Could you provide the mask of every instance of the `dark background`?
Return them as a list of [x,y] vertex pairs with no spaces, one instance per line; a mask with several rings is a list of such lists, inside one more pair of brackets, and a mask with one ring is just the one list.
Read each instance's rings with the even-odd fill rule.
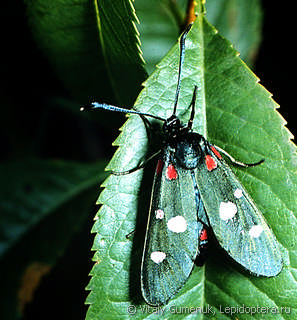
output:
[[[39,124],[43,119],[42,109],[50,96],[59,96],[68,97],[67,93],[53,73],[50,66],[37,48],[31,36],[27,23],[23,1],[11,1],[1,13],[7,17],[2,19],[2,37],[1,41],[2,63],[1,71],[2,83],[0,91],[2,98],[1,110],[4,115],[1,122],[0,135],[1,146],[0,150],[1,160],[6,160],[16,153],[24,154],[27,150],[13,150],[13,139],[22,139],[19,134],[23,132],[25,136],[34,139]],[[273,98],[282,107],[278,110],[288,122],[287,126],[293,134],[296,134],[295,107],[295,46],[294,25],[296,18],[293,14],[295,8],[294,3],[286,3],[286,7],[275,1],[263,0],[264,21],[263,28],[263,38],[255,65],[254,71],[268,91],[273,93]],[[26,308],[25,319],[70,319],[69,314],[74,313],[72,319],[83,319],[85,310],[83,304],[87,293],[84,289],[89,280],[88,274],[92,266],[90,249],[92,241],[89,237],[89,231],[93,223],[92,218],[94,213],[91,213],[88,222],[76,236],[72,246],[66,252],[49,276],[47,276],[36,293],[34,302]],[[62,110],[57,110],[47,121],[43,141],[39,142],[37,153],[40,157],[46,158],[51,157],[84,161],[89,160],[95,160],[100,157],[109,158],[115,150],[109,147],[119,132],[115,126],[112,134],[93,128],[95,134],[101,137],[100,142],[96,139],[90,142],[86,149],[83,133],[83,126],[88,124],[81,123],[77,115],[72,115]],[[73,273],[69,268],[69,261],[75,256],[74,243],[84,248],[84,256],[78,261],[73,259]],[[7,136],[8,131],[3,129],[12,118],[18,130],[16,137]],[[12,104],[14,110],[8,110]],[[86,266],[85,261],[90,261]]]
[[263,37],[255,67],[253,71],[260,78],[260,82],[269,92],[273,94],[273,99],[281,106],[278,110],[288,123],[287,127],[296,137],[296,131],[297,127],[296,120],[295,94],[294,93],[296,85],[294,77],[296,70],[296,63],[294,51],[295,46],[294,23],[296,20],[296,15],[294,14],[293,3],[282,6],[280,2],[266,0],[262,0],[262,6],[264,14],[263,29]]
[[[27,23],[24,4],[20,1],[16,1],[8,5],[7,11],[10,18],[2,20],[2,81],[0,92],[2,96],[2,109],[6,113],[5,109],[10,107],[9,102],[17,102],[19,107],[10,111],[8,117],[13,116],[18,126],[26,134],[36,135],[36,124],[42,120],[42,107],[50,96],[67,96],[68,94],[53,73],[50,66],[37,48],[31,36]],[[274,1],[263,0],[264,21],[263,28],[263,38],[253,71],[260,79],[260,83],[272,94],[274,99],[281,107],[278,111],[288,122],[287,126],[294,135],[296,134],[296,124],[294,120],[295,78],[296,67],[294,53],[295,48],[294,25],[293,6],[284,8]],[[77,116],[69,120],[69,114],[58,109],[52,120],[45,123],[48,127],[44,139],[39,146],[40,155],[45,157],[54,156],[82,160],[92,160],[99,156],[110,157],[113,151],[109,147],[119,131],[115,127],[114,136],[109,134],[92,148],[83,146],[82,131],[78,129]],[[0,135],[2,143],[1,151],[2,158],[9,158],[11,149],[10,140],[0,128]],[[75,141],[75,146],[68,144]],[[101,130],[100,135],[105,134]]]

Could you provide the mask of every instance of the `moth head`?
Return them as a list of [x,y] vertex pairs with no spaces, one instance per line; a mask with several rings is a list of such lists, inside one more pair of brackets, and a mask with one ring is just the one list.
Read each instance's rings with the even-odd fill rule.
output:
[[163,125],[163,132],[167,138],[168,137],[170,139],[175,139],[180,136],[187,132],[188,132],[188,128],[184,125],[182,124],[180,120],[176,115],[173,115],[167,119],[166,120]]

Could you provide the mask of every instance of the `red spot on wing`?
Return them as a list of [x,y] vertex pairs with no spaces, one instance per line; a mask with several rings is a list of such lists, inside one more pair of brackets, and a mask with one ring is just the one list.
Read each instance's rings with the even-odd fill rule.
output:
[[214,146],[211,146],[211,149],[216,156],[220,159],[222,159],[222,157],[219,152],[218,152]]
[[206,155],[205,158],[205,160],[208,171],[212,171],[213,169],[217,168],[217,163],[215,159],[211,156],[210,155]]
[[164,163],[160,158],[157,163],[156,172],[157,175],[160,175],[162,171]]
[[166,170],[166,178],[169,180],[174,180],[176,179],[178,175],[177,172],[175,168],[172,164],[169,164]]
[[203,241],[208,240],[207,230],[205,229],[204,228],[201,232],[200,236],[200,240]]

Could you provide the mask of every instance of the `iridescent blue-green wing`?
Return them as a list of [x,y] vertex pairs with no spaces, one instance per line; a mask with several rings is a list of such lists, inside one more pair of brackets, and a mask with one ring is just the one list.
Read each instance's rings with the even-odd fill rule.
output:
[[196,170],[196,177],[198,186],[207,215],[209,224],[213,230],[214,234],[221,246],[232,258],[246,269],[255,275],[270,276],[275,276],[282,270],[282,259],[278,243],[273,233],[262,214],[256,206],[251,198],[240,183],[230,168],[215,148],[211,146],[209,151],[204,151],[201,161]]
[[199,245],[199,236],[202,230],[203,225],[197,221],[197,208],[192,177],[190,171],[183,169],[177,165],[159,159],[157,166],[152,194],[150,210],[142,261],[141,274],[141,287],[143,296],[146,302],[151,305],[163,305],[179,291],[188,278],[193,268]]

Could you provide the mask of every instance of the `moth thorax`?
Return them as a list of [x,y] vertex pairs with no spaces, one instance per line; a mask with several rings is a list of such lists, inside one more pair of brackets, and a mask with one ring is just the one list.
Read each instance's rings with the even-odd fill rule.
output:
[[178,161],[181,166],[187,169],[193,169],[197,167],[201,157],[201,148],[197,140],[183,140],[185,141],[178,142],[176,147],[176,151],[175,155]]

